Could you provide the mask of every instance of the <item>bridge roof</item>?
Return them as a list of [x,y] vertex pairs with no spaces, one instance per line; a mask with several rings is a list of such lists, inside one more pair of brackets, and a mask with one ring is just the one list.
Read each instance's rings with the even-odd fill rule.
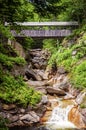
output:
[[[78,22],[74,21],[70,22],[22,22],[24,23],[19,22],[15,22],[15,24],[22,26],[78,26]],[[10,24],[6,22],[5,23],[6,26]]]

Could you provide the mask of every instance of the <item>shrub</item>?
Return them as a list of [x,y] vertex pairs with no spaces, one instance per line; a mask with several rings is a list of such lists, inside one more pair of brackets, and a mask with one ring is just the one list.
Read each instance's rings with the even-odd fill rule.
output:
[[57,49],[57,41],[54,39],[46,39],[44,40],[43,41],[43,49],[47,49],[52,53],[56,51]]
[[82,61],[82,63],[77,66],[74,67],[72,73],[72,82],[74,85],[75,86],[78,88],[86,88],[86,61]]
[[20,104],[24,106],[28,106],[26,105],[29,104],[34,105],[40,101],[41,95],[38,91],[37,93],[33,88],[30,87],[29,89],[27,86],[24,82],[22,78],[23,77],[16,77],[16,79],[12,76],[8,74],[4,75],[2,78],[2,82],[0,86],[0,98],[2,99],[7,103],[15,103]]
[[4,65],[10,67],[8,68],[12,68],[14,64],[23,65],[27,64],[25,63],[27,62],[23,59],[25,58],[19,57],[10,57],[4,54],[0,53],[0,62]]

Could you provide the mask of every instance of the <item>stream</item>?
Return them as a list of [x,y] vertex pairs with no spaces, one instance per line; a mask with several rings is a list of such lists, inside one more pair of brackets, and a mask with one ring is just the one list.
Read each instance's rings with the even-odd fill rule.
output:
[[[70,110],[74,107],[74,101],[69,101],[65,100],[67,101],[63,100],[65,101],[60,101],[62,99],[59,99],[59,104],[58,106],[54,107],[54,108],[51,115],[49,119],[46,123],[46,127],[50,130],[52,130],[63,129],[61,130],[66,129],[64,130],[71,128],[76,128],[76,126],[68,120],[68,114]],[[53,103],[53,100],[50,101]],[[58,98],[56,101],[58,102]],[[54,101],[55,103],[55,100]],[[68,105],[65,105],[66,104]]]
[[[15,127],[9,130],[79,130],[75,125],[68,120],[68,114],[69,112],[76,104],[74,100],[63,100],[63,99],[58,97],[58,98],[49,99],[49,101],[50,101],[53,108],[52,113],[51,111],[51,115],[50,115],[48,120],[44,122],[42,126],[34,127],[36,126],[30,127]],[[55,106],[57,102],[58,105],[55,107]]]

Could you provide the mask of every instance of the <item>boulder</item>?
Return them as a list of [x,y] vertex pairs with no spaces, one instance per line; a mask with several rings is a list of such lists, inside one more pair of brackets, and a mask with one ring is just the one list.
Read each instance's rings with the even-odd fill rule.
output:
[[42,69],[43,70],[35,69],[34,68],[34,72],[38,74],[42,79],[43,80],[47,80],[48,78],[44,70]]
[[48,86],[46,89],[49,94],[53,94],[62,95],[62,96],[66,95],[65,91],[58,88]]
[[41,117],[43,116],[46,111],[46,109],[47,109],[45,105],[40,102],[40,103],[36,105],[35,109],[34,109],[38,116]]
[[31,79],[36,80],[40,81],[41,79],[42,78],[38,75],[30,68],[31,69],[26,70],[25,74],[29,80],[30,79],[33,78]]
[[28,84],[30,86],[36,86],[34,87],[45,86],[46,84],[46,80],[44,81],[35,81],[29,80],[25,83]]
[[45,86],[40,86],[42,87],[35,87],[35,91],[36,90],[42,93],[43,94],[47,94],[47,92]]
[[66,92],[68,92],[69,88],[69,84],[68,83],[63,81],[64,82],[54,84],[53,86],[54,88],[64,90]]
[[20,120],[27,121],[33,123],[39,122],[40,119],[38,115],[33,111],[29,112],[29,113],[24,115],[20,117]]

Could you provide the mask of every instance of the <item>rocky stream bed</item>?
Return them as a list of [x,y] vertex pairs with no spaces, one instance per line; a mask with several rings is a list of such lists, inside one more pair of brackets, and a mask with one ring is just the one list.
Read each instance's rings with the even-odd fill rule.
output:
[[[0,115],[9,120],[9,124],[7,125],[11,128],[9,129],[17,130],[16,126],[17,127],[19,126],[18,130],[20,129],[22,130],[28,130],[27,126],[28,128],[29,126],[29,130],[47,130],[47,126],[45,129],[44,127],[40,128],[39,126],[42,125],[46,125],[46,122],[50,121],[50,117],[52,116],[52,111],[53,113],[54,108],[57,108],[58,112],[62,112],[61,113],[65,110],[62,110],[66,108],[71,105],[73,105],[72,106],[67,115],[67,120],[74,124],[77,127],[73,129],[77,129],[76,128],[83,130],[86,128],[86,108],[82,109],[81,109],[79,105],[80,105],[86,95],[86,93],[84,92],[80,92],[80,91],[73,88],[72,87],[69,81],[69,78],[67,72],[61,67],[56,68],[55,65],[51,70],[50,68],[46,68],[48,59],[49,59],[50,55],[50,54],[47,50],[35,49],[31,49],[33,50],[29,50],[28,55],[26,59],[28,61],[28,65],[25,69],[24,67],[24,80],[28,86],[29,87],[30,86],[34,87],[35,90],[40,91],[43,95],[41,100],[39,104],[37,104],[34,108],[29,105],[28,106],[27,108],[23,108],[14,104],[7,104],[1,103],[0,106]],[[58,109],[60,102],[61,104],[62,111],[59,111]],[[32,126],[37,126],[37,128],[33,128]],[[18,72],[16,69],[15,71],[18,73]],[[23,127],[27,127],[25,128],[23,129]],[[61,116],[61,114],[58,115]]]

